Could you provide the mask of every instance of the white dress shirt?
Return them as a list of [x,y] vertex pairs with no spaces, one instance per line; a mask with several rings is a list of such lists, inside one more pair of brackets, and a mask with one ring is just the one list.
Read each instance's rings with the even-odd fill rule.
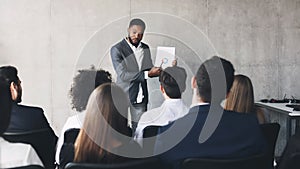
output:
[[143,131],[145,127],[154,125],[155,126],[163,126],[168,124],[184,116],[188,113],[188,107],[183,103],[182,99],[166,99],[160,107],[150,110],[144,113],[141,117],[138,123],[134,138],[142,147]]
[[84,111],[68,118],[62,129],[59,137],[57,143],[57,147],[55,157],[56,163],[59,164],[59,156],[61,148],[64,142],[64,135],[65,131],[72,128],[76,128],[80,129],[82,126],[85,116],[86,112]]
[[[134,54],[136,60],[138,64],[139,70],[140,72],[141,70],[142,64],[144,56],[144,51],[142,47],[141,48],[141,43],[136,47],[133,45],[126,39],[126,41],[132,50]],[[141,103],[144,96],[143,97],[143,93],[141,85],[139,87],[139,91],[136,102],[139,103]],[[148,73],[145,72],[145,78],[148,77]]]
[[136,60],[138,64],[139,70],[141,70],[143,60],[144,56],[144,51],[141,45],[141,43],[138,43],[140,44],[136,47],[133,45],[126,39],[126,41],[132,50],[135,56]]
[[33,165],[39,165],[43,167],[43,164],[38,156],[36,152],[29,144],[17,143],[11,143],[5,140],[1,137],[0,138],[0,168],[11,168],[24,166]]

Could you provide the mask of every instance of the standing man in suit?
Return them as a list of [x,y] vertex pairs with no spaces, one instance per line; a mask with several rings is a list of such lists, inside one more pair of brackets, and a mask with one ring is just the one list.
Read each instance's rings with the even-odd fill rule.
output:
[[160,75],[161,69],[160,67],[154,67],[152,61],[149,46],[146,44],[141,42],[146,27],[144,22],[140,19],[132,19],[129,24],[128,31],[128,36],[118,43],[114,45],[111,49],[111,57],[114,69],[115,69],[117,76],[116,84],[120,86],[128,95],[131,103],[130,109],[132,126],[133,132],[135,131],[138,121],[143,112],[147,111],[148,95],[147,84],[146,79],[149,77],[155,77]]
[[160,134],[156,141],[155,153],[160,154],[160,158],[167,163],[172,164],[174,168],[178,168],[182,159],[196,157],[204,158],[216,158],[231,159],[242,158],[262,153],[266,151],[266,142],[262,133],[257,119],[255,115],[224,110],[220,105],[221,102],[230,91],[234,78],[234,69],[232,64],[228,60],[215,56],[201,64],[195,76],[192,79],[191,84],[193,92],[192,104],[188,114],[182,118],[177,120],[170,124],[160,128]]
[[38,107],[35,107],[27,106],[19,104],[22,100],[22,91],[21,82],[18,76],[18,72],[16,68],[12,66],[4,66],[0,67],[0,76],[4,77],[5,78],[5,82],[10,86],[11,93],[11,97],[13,101],[12,109],[11,114],[11,118],[9,126],[7,130],[5,131],[10,132],[20,132],[36,130],[47,128],[50,128],[52,132],[52,134],[54,134],[53,130],[50,127],[48,122],[44,114],[42,109]]

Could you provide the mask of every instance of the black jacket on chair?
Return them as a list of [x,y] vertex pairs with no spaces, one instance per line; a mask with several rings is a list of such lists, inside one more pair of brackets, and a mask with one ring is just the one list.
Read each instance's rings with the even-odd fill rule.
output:
[[55,148],[57,140],[57,137],[52,129],[49,124],[44,114],[42,109],[38,107],[33,107],[15,104],[13,104],[10,123],[8,128],[4,134],[4,138],[10,142],[21,143],[26,143],[31,145],[35,149],[42,161],[46,169],[54,169],[54,162]]
[[34,107],[16,104],[13,104],[12,109],[11,118],[9,126],[6,132],[20,132],[36,130],[48,128],[50,128],[49,124],[44,114],[43,109],[42,109],[38,107]]

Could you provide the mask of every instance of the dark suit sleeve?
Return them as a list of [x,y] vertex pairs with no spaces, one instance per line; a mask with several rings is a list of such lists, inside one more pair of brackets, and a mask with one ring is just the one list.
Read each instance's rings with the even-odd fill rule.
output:
[[122,81],[133,82],[140,82],[144,81],[144,71],[138,72],[129,72],[125,61],[124,60],[120,51],[117,46],[113,46],[111,49],[111,57],[114,68],[117,74],[120,78]]
[[144,55],[143,64],[142,70],[147,71],[148,71],[153,67],[154,67],[153,63],[152,62],[150,50],[148,45],[143,43],[142,43],[144,51]]

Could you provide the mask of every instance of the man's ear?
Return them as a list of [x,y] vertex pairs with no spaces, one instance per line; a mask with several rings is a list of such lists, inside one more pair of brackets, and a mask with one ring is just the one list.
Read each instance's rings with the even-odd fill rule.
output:
[[130,29],[130,28],[127,28],[127,34],[129,37]]
[[197,82],[195,76],[193,76],[191,80],[191,88],[193,89],[197,89]]
[[160,83],[160,89],[162,93],[165,93],[165,91],[162,85]]
[[16,100],[18,96],[18,94],[17,90],[18,86],[13,82],[11,82],[10,87],[11,94],[12,100]]

